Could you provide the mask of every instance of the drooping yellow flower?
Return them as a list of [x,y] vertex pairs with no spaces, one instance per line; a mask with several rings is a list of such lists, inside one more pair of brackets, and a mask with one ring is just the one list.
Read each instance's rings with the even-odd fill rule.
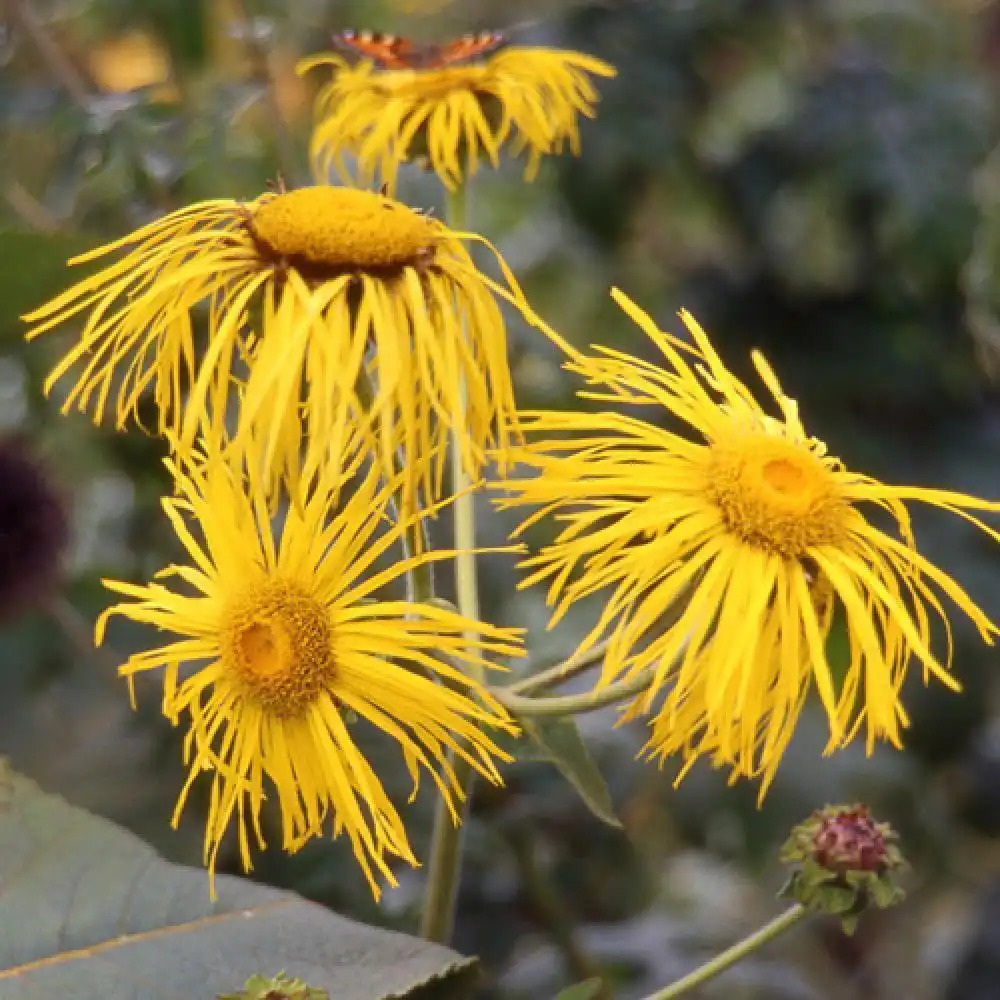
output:
[[[511,273],[497,256],[507,285],[500,285],[478,271],[461,240],[479,237],[454,233],[438,220],[369,191],[321,186],[264,195],[247,205],[231,200],[203,202],[171,214],[118,241],[74,259],[79,264],[123,250],[120,258],[26,316],[29,340],[76,317],[84,318],[82,333],[49,376],[45,391],[74,368],[78,372],[63,407],[90,410],[99,421],[112,398],[119,427],[134,414],[145,391],[152,387],[161,431],[178,436],[180,453],[187,453],[199,431],[218,441],[223,435],[227,400],[235,380],[242,382],[237,442],[255,429],[268,461],[284,461],[298,452],[300,425],[322,444],[339,396],[355,393],[359,373],[366,368],[377,390],[366,402],[377,419],[387,468],[397,448],[408,466],[407,496],[416,484],[440,480],[441,470],[430,465],[438,442],[456,431],[468,473],[478,475],[486,445],[506,447],[517,430],[506,348],[506,331],[496,297],[510,301],[532,316]],[[203,320],[208,335],[203,345],[197,330]]]
[[128,599],[106,610],[97,623],[97,641],[102,642],[108,616],[121,615],[173,634],[161,645],[133,654],[119,669],[131,681],[140,672],[164,670],[164,715],[189,725],[183,749],[189,774],[175,810],[175,824],[194,783],[205,772],[213,784],[205,835],[205,860],[212,872],[223,836],[235,824],[244,866],[251,868],[251,845],[264,846],[260,817],[266,796],[277,795],[284,849],[293,852],[328,826],[335,837],[344,832],[377,897],[380,880],[394,882],[389,863],[394,857],[416,865],[401,817],[351,733],[354,716],[396,740],[416,789],[421,771],[430,775],[458,821],[455,803],[463,794],[445,755],[452,750],[490,782],[501,782],[495,761],[506,759],[491,734],[515,728],[493,698],[461,668],[489,667],[486,657],[520,655],[518,632],[474,621],[439,605],[379,596],[383,589],[420,564],[454,555],[445,551],[386,561],[415,518],[394,522],[388,516],[396,481],[383,482],[377,465],[360,465],[365,453],[353,439],[340,450],[344,465],[326,463],[285,513],[280,528],[274,529],[263,489],[229,460],[211,456],[203,464],[167,462],[176,478],[176,496],[162,503],[189,560],[158,575],[177,584],[104,582]]
[[[723,364],[703,330],[688,312],[680,313],[692,343],[663,332],[625,296],[615,290],[614,298],[663,354],[662,366],[605,348],[577,356],[566,366],[588,382],[587,399],[653,407],[655,421],[670,420],[672,429],[616,412],[540,412],[523,415],[530,443],[515,456],[533,471],[500,484],[513,495],[501,503],[541,505],[526,524],[553,513],[562,527],[554,542],[526,562],[532,572],[524,585],[548,579],[555,621],[578,599],[607,590],[608,601],[583,650],[606,634],[610,643],[601,682],[649,671],[652,685],[626,715],[655,712],[647,752],[660,757],[679,752],[688,763],[703,754],[733,767],[735,775],[773,777],[810,690],[816,691],[829,719],[829,752],[844,745],[864,726],[869,753],[880,738],[897,745],[908,719],[898,693],[913,660],[952,689],[950,630],[940,596],[952,600],[990,642],[997,629],[959,584],[917,551],[905,501],[920,501],[957,514],[1000,541],[971,511],[1000,512],[1000,504],[945,490],[887,485],[847,469],[803,429],[795,401],[786,396],[763,356],[753,353],[754,365],[776,406],[770,415]],[[849,648],[841,664],[825,647],[836,613],[843,622]],[[931,649],[932,623],[938,617],[950,637],[943,655]],[[886,531],[868,518],[872,511],[895,527]]]
[[526,151],[525,179],[534,179],[542,157],[561,153],[567,147],[577,156],[580,150],[579,115],[593,117],[598,94],[590,77],[614,77],[616,69],[601,60],[582,53],[548,48],[510,47],[501,49],[483,60],[431,68],[379,69],[368,59],[353,65],[337,54],[321,54],[301,61],[300,73],[322,65],[330,66],[334,75],[317,96],[316,123],[311,142],[311,156],[318,175],[326,179],[333,172],[346,179],[352,175],[344,156],[356,157],[360,183],[376,180],[394,190],[399,164],[423,157],[449,189],[476,171],[482,157],[497,167],[501,148],[509,143],[515,156]]

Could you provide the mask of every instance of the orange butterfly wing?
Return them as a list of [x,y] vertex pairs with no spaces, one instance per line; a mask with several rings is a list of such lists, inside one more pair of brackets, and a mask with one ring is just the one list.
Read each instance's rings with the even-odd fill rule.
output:
[[467,34],[446,43],[422,45],[404,37],[376,32],[347,30],[333,36],[333,42],[338,47],[370,59],[383,69],[436,69],[469,61],[495,50],[506,43],[505,35],[496,31],[485,31],[473,34]]

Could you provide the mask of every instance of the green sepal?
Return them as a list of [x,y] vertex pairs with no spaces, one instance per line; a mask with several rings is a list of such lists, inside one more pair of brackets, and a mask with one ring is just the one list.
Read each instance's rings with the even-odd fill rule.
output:
[[311,987],[301,980],[287,977],[284,972],[279,972],[275,977],[269,978],[256,973],[246,981],[242,990],[234,994],[218,994],[216,1000],[329,1000],[329,994],[324,990]]
[[897,904],[905,898],[905,891],[900,887],[894,884],[886,874],[869,882],[868,890],[875,905],[880,908],[887,908]]
[[817,893],[817,900],[819,908],[830,914],[839,916],[848,914],[856,908],[858,901],[858,894],[849,887],[828,886]]

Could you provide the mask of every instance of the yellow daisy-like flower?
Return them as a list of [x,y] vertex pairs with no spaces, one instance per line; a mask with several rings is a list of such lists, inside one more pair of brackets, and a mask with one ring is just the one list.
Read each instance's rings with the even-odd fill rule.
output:
[[315,169],[321,178],[335,172],[344,179],[351,176],[344,155],[355,156],[362,184],[376,179],[393,190],[399,165],[423,156],[448,188],[454,188],[475,171],[482,156],[496,168],[502,146],[511,142],[515,155],[527,151],[526,180],[535,178],[542,156],[561,153],[567,146],[576,155],[580,154],[579,115],[593,117],[598,94],[590,77],[613,77],[616,69],[598,58],[578,52],[546,48],[514,47],[500,49],[484,60],[437,68],[379,69],[368,59],[353,65],[337,54],[321,54],[301,61],[299,72],[329,64],[334,75],[317,96],[316,123],[310,146]]
[[[535,474],[501,483],[513,495],[502,503],[541,505],[527,523],[554,512],[562,528],[555,541],[526,563],[533,570],[525,585],[547,579],[557,620],[575,600],[606,590],[611,594],[595,628],[581,646],[587,650],[604,634],[610,642],[601,682],[649,671],[652,685],[627,714],[653,711],[653,698],[663,695],[646,750],[662,758],[677,751],[689,762],[704,754],[734,767],[734,775],[763,776],[766,787],[791,737],[808,691],[815,688],[830,722],[829,752],[847,743],[864,725],[869,753],[879,738],[897,745],[908,719],[898,694],[911,661],[955,689],[950,665],[950,631],[940,595],[952,600],[990,642],[997,629],[959,585],[917,551],[905,502],[920,501],[957,514],[999,541],[1000,537],[968,511],[1000,511],[1000,504],[945,490],[887,485],[843,467],[802,425],[796,408],[761,355],[752,355],[756,369],[777,407],[770,415],[722,362],[692,315],[680,313],[694,343],[664,333],[623,294],[614,291],[615,300],[663,353],[662,367],[607,348],[576,355],[567,366],[593,387],[581,397],[651,407],[687,428],[669,429],[620,413],[542,412],[523,415],[532,442],[516,455]],[[842,617],[848,645],[843,663],[831,660],[825,645],[836,613]],[[945,656],[931,651],[931,627],[937,617],[949,634]],[[866,506],[895,525],[885,531],[866,517]]]
[[106,610],[97,623],[97,640],[101,643],[109,615],[124,616],[174,634],[164,645],[133,654],[119,669],[130,681],[141,672],[164,669],[164,713],[176,724],[184,717],[190,723],[183,750],[190,773],[175,810],[175,824],[196,778],[208,771],[212,787],[205,837],[205,860],[212,872],[225,831],[235,822],[244,866],[251,868],[251,842],[265,846],[259,818],[265,798],[273,789],[279,805],[284,849],[294,852],[330,823],[334,836],[345,833],[377,897],[379,878],[395,884],[388,860],[395,857],[416,865],[401,817],[350,733],[353,715],[395,739],[416,788],[421,770],[429,773],[458,821],[454,803],[463,793],[445,756],[452,750],[490,782],[501,783],[495,760],[506,760],[490,732],[515,729],[501,707],[466,671],[491,666],[485,657],[521,655],[517,630],[495,628],[434,604],[377,598],[381,590],[424,562],[454,556],[444,551],[385,561],[415,519],[394,522],[387,516],[397,482],[385,482],[375,465],[359,472],[363,450],[350,440],[342,451],[344,465],[326,464],[274,531],[262,487],[218,455],[203,464],[167,462],[176,478],[177,496],[162,503],[190,561],[157,575],[180,584],[104,582],[129,599]]
[[[29,340],[74,318],[84,317],[82,333],[48,378],[45,391],[74,368],[79,370],[62,408],[90,409],[99,421],[113,396],[118,426],[134,414],[145,391],[152,386],[161,432],[178,436],[180,453],[188,452],[199,430],[214,441],[223,437],[227,398],[235,380],[243,381],[236,441],[258,433],[267,462],[284,461],[298,453],[300,424],[322,444],[339,397],[355,392],[359,373],[366,368],[377,386],[369,407],[378,420],[386,467],[398,447],[408,466],[407,496],[420,481],[438,495],[442,460],[437,444],[455,431],[468,473],[477,476],[487,444],[504,448],[516,434],[516,414],[506,350],[506,330],[496,297],[515,303],[529,319],[533,316],[509,270],[496,255],[507,285],[500,285],[478,271],[462,241],[485,239],[452,231],[439,221],[373,192],[323,186],[263,195],[247,205],[233,200],[207,201],[173,213],[120,240],[70,261],[82,264],[122,250],[120,258],[26,316]],[[195,311],[204,307],[207,344],[197,337]]]

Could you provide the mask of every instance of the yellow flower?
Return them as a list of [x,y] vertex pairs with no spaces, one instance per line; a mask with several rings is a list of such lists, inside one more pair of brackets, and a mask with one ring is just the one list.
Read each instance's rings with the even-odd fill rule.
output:
[[132,655],[118,671],[130,681],[145,671],[164,669],[163,713],[174,723],[189,720],[183,751],[190,774],[176,805],[175,824],[198,775],[210,773],[212,786],[205,836],[205,859],[212,873],[225,831],[235,822],[244,866],[251,868],[251,843],[264,847],[260,818],[266,795],[276,792],[285,850],[295,851],[329,824],[335,837],[344,832],[377,897],[379,879],[394,883],[389,861],[395,857],[416,865],[400,815],[350,733],[354,716],[396,740],[416,790],[421,770],[429,773],[457,820],[455,804],[463,795],[445,755],[451,749],[490,782],[501,783],[494,759],[506,760],[490,732],[515,728],[493,698],[461,668],[489,667],[486,656],[521,655],[517,632],[474,621],[436,604],[377,598],[377,593],[415,567],[454,553],[438,552],[386,562],[414,518],[396,523],[387,517],[395,482],[384,483],[355,438],[340,451],[344,464],[326,464],[297,503],[289,505],[279,530],[273,530],[263,489],[230,461],[214,456],[203,464],[167,462],[176,479],[176,496],[162,504],[190,560],[157,575],[178,585],[104,582],[129,599],[104,611],[96,628],[101,643],[109,615],[121,615],[173,634],[164,644]]
[[399,164],[424,156],[445,185],[453,189],[476,170],[482,155],[496,168],[501,148],[510,141],[516,154],[527,150],[526,179],[534,179],[542,156],[561,153],[567,145],[574,154],[580,154],[578,115],[593,117],[598,94],[589,76],[614,77],[615,69],[598,58],[576,52],[545,48],[505,47],[482,61],[436,68],[381,70],[366,60],[352,66],[339,55],[322,54],[301,61],[300,73],[321,65],[331,65],[334,77],[319,92],[310,154],[319,177],[327,177],[334,171],[346,180],[351,174],[345,163],[345,154],[356,157],[360,181],[366,184],[375,179],[394,190]]
[[141,31],[130,31],[105,40],[89,50],[87,57],[91,76],[101,90],[112,93],[125,93],[142,88],[151,88],[150,96],[157,101],[176,101],[180,99],[178,89],[170,82],[171,67],[169,54],[155,37]]
[[[956,581],[917,552],[905,501],[919,501],[956,513],[995,539],[1000,537],[968,511],[1000,511],[1000,505],[951,491],[886,485],[845,468],[801,424],[795,401],[787,397],[763,356],[753,353],[754,365],[777,408],[769,415],[721,361],[702,329],[688,312],[680,313],[694,343],[666,334],[623,294],[614,291],[615,300],[663,353],[663,367],[605,347],[590,355],[577,354],[567,366],[592,386],[581,397],[655,408],[654,423],[621,413],[543,412],[523,415],[531,443],[514,457],[534,468],[534,476],[501,483],[513,495],[502,503],[541,505],[526,524],[554,512],[562,529],[554,542],[526,562],[533,572],[524,585],[548,579],[556,621],[574,601],[602,591],[611,593],[599,621],[581,645],[587,650],[604,634],[610,643],[601,682],[649,671],[652,685],[626,715],[653,712],[653,699],[663,694],[646,751],[661,758],[678,751],[689,763],[703,753],[734,768],[735,775],[773,777],[810,689],[815,689],[829,719],[829,752],[842,746],[865,726],[869,753],[879,738],[897,745],[908,718],[898,695],[911,660],[952,688],[950,632],[940,595],[957,604],[989,642],[997,629]],[[835,612],[843,621],[848,647],[842,662],[825,648]],[[950,637],[944,657],[931,650],[932,619],[939,617]],[[867,518],[868,509],[895,525],[885,531]]]
[[[442,460],[431,466],[437,443],[456,431],[469,475],[478,475],[486,445],[505,447],[516,432],[516,415],[507,357],[504,322],[495,297],[507,299],[532,316],[512,275],[498,256],[506,287],[479,273],[461,239],[480,239],[470,234],[456,234],[437,220],[373,192],[323,186],[263,195],[247,205],[231,200],[207,201],[173,213],[120,240],[70,261],[82,264],[122,250],[118,259],[27,316],[29,340],[75,317],[85,317],[82,333],[48,378],[45,389],[76,367],[79,371],[62,408],[90,409],[99,421],[113,395],[118,427],[134,414],[146,389],[153,387],[160,432],[178,435],[181,454],[189,451],[198,432],[218,441],[223,433],[227,399],[234,380],[243,378],[237,441],[257,427],[267,462],[295,462],[301,426],[322,446],[339,396],[354,393],[359,373],[366,367],[377,385],[369,404],[378,421],[386,468],[398,447],[408,467],[407,496],[419,482],[438,495]],[[197,321],[207,325],[207,343],[202,350]]]

